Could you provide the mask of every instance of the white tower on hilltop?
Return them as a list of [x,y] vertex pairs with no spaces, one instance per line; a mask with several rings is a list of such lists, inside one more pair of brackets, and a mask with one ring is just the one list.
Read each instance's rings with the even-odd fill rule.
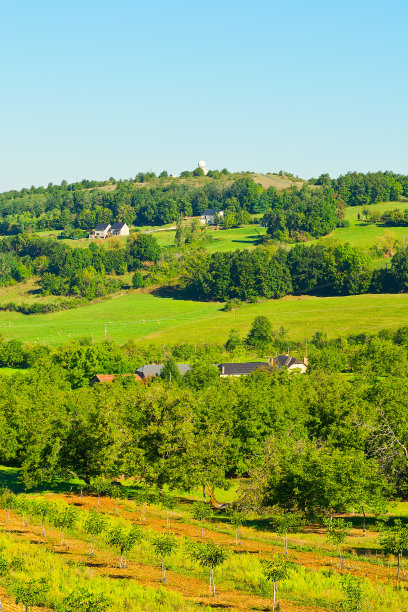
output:
[[205,175],[207,175],[208,171],[206,167],[206,162],[202,160],[201,159],[198,163],[198,167],[202,169]]

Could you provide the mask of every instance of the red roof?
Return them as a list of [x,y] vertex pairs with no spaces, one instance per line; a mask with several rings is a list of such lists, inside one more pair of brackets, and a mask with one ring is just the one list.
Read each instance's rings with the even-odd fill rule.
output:
[[97,375],[93,378],[94,382],[102,382],[106,383],[111,382],[116,378],[119,377],[126,377],[133,376],[136,382],[142,382],[142,378],[137,374],[136,373],[134,374],[103,374]]

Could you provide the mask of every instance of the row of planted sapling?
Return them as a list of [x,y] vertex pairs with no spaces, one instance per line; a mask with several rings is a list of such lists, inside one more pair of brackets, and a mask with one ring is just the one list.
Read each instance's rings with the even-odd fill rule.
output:
[[186,604],[181,595],[169,591],[165,592],[149,587],[140,586],[134,581],[118,581],[106,575],[90,574],[88,568],[78,565],[67,564],[65,558],[55,554],[46,547],[33,547],[31,543],[20,539],[16,542],[11,534],[2,533],[0,537],[0,585],[6,592],[3,609],[8,611],[8,598],[12,597],[17,604],[23,604],[27,610],[34,606],[62,612],[105,612],[105,610],[120,612],[124,610],[147,610],[158,609],[167,612],[196,610],[198,606]]
[[[7,518],[10,519],[8,509],[21,513],[24,523],[32,516],[39,518],[44,529],[46,521],[61,529],[61,541],[64,541],[63,530],[75,528],[92,536],[90,554],[94,554],[94,537],[103,534],[105,542],[112,547],[116,547],[120,555],[119,566],[124,569],[127,565],[126,556],[138,542],[146,541],[161,561],[161,580],[164,585],[167,581],[166,570],[166,561],[178,548],[182,548],[181,552],[208,570],[209,594],[212,598],[216,593],[214,571],[218,566],[222,565],[229,555],[227,549],[212,542],[185,542],[183,538],[177,538],[171,533],[154,535],[147,530],[110,516],[94,509],[90,510],[78,509],[67,504],[28,495],[15,496],[4,490],[1,494],[1,504],[7,511]],[[279,605],[278,582],[286,579],[293,566],[285,555],[263,564],[263,575],[273,583],[274,607]],[[280,532],[284,539],[284,553],[288,552],[287,534],[298,531],[302,525],[298,523],[296,529],[294,524],[299,518],[283,516]],[[340,524],[341,519],[333,518],[331,527],[327,525],[327,532],[345,532],[349,526]],[[234,516],[234,510],[230,516],[233,526],[238,529],[242,522],[242,515]],[[395,542],[398,524],[385,530],[383,534],[391,534]],[[233,565],[229,564],[231,576],[235,571]],[[336,542],[331,538],[331,544]]]
[[[104,535],[107,544],[118,549],[119,555],[119,567],[122,569],[127,567],[126,555],[131,551],[138,542],[148,541],[155,552],[161,559],[161,582],[167,583],[165,559],[175,551],[179,544],[173,534],[155,534],[134,524],[108,516],[94,509],[88,511],[76,508],[66,503],[28,495],[15,495],[8,491],[3,489],[0,498],[1,506],[6,509],[6,526],[10,519],[9,510],[13,510],[23,516],[23,525],[27,524],[28,517],[39,518],[41,522],[41,533],[45,538],[46,534],[45,525],[46,521],[59,529],[61,536],[61,545],[65,545],[65,530],[75,528],[91,536],[91,541],[89,554],[92,558],[95,554],[94,537]],[[203,555],[206,546],[210,547],[211,551],[224,549],[210,543],[200,550]],[[192,559],[198,558],[194,552],[194,544],[186,548],[191,554]],[[210,555],[208,563],[212,563]]]
[[[161,582],[167,583],[165,560],[181,545],[172,533],[157,535],[150,534],[136,525],[128,525],[93,509],[88,511],[75,508],[64,503],[23,495],[16,496],[4,490],[2,496],[2,505],[19,513],[24,513],[25,521],[32,516],[40,518],[42,526],[42,532],[45,533],[45,520],[61,530],[61,542],[64,542],[63,529],[71,529],[75,526],[91,536],[90,556],[94,556],[94,537],[100,535],[105,532],[105,540],[107,544],[118,549],[120,555],[119,562],[119,568],[127,568],[126,556],[134,547],[137,542],[149,539],[153,550],[161,559]],[[185,549],[186,555],[208,570],[209,584],[209,596],[216,596],[214,570],[225,561],[228,556],[227,549],[212,542],[194,542],[186,540]],[[231,515],[232,521],[237,530],[242,523],[242,517],[236,513]]]

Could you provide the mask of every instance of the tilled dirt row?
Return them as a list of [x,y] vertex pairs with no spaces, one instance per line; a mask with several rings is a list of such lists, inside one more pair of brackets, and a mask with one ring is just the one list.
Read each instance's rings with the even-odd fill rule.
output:
[[[247,528],[243,530],[241,535],[242,545],[236,548],[233,536],[205,528],[205,539],[210,539],[220,544],[224,544],[237,551],[249,553],[267,557],[274,554],[282,552],[282,547],[251,539],[251,530]],[[345,569],[353,575],[369,579],[374,583],[380,580],[397,584],[395,568],[378,565],[363,561],[345,559]],[[290,550],[290,559],[312,570],[339,570],[336,558],[321,553],[305,552]],[[171,530],[174,534],[196,540],[200,539],[198,526],[181,521],[181,515],[174,512],[171,516]],[[149,506],[146,511],[147,524],[152,529],[159,532],[167,532],[166,517],[166,512]],[[86,509],[98,508],[98,498],[91,496],[82,497],[71,495],[58,495],[67,502]],[[141,524],[140,518],[141,508],[135,507],[135,512],[129,511],[129,503],[120,503],[120,515],[130,521]],[[114,515],[115,509],[114,502],[108,498],[101,498],[100,502],[102,511]],[[350,534],[356,536],[360,535],[357,530],[353,530]],[[298,544],[305,544],[300,540]]]
[[[95,573],[112,578],[131,579],[141,586],[146,586],[157,588],[161,586],[160,577],[160,570],[158,566],[141,564],[129,559],[127,569],[118,569],[118,557],[105,549],[98,550],[95,558],[89,559],[89,543],[69,536],[65,538],[66,546],[60,546],[60,532],[51,526],[47,528],[45,537],[41,536],[41,526],[21,526],[21,516],[10,513],[10,521],[1,525],[15,538],[23,538],[34,544],[44,543],[63,559],[83,564],[92,569]],[[204,580],[184,575],[173,571],[167,571],[167,589],[180,593],[184,598],[199,604],[230,610],[271,610],[271,601],[266,598],[244,593],[240,591],[217,588],[217,596],[215,600],[210,600],[208,596],[208,583]],[[288,612],[323,612],[320,608],[293,604],[288,601],[282,600],[282,608]],[[9,611],[19,610],[21,608],[15,607]]]

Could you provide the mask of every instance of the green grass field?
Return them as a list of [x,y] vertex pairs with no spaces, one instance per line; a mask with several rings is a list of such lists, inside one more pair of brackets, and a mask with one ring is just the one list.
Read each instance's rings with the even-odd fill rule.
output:
[[[238,228],[217,230],[217,229],[208,228],[209,242],[204,246],[208,252],[221,252],[232,251],[238,249],[253,249],[259,242],[260,238],[266,234],[266,228],[260,228],[258,224],[254,225],[248,225]],[[161,247],[174,246],[175,230],[169,230],[167,231],[155,231],[153,234]]]
[[[349,228],[338,228],[331,233],[330,237],[344,242],[348,242],[353,246],[357,246],[366,249],[374,245],[378,237],[383,237],[386,231],[390,231],[394,233],[397,239],[403,240],[404,236],[408,236],[408,227],[388,227],[381,224],[368,224],[361,220],[363,208],[366,208],[380,212],[384,212],[388,210],[399,209],[403,211],[408,208],[408,202],[389,202],[385,203],[381,203],[367,207],[361,206],[351,207],[347,207],[345,213],[345,219],[350,222]],[[358,218],[359,213],[361,217],[360,221]]]
[[290,339],[300,341],[307,337],[311,337],[316,330],[325,331],[330,337],[362,332],[373,332],[382,328],[397,327],[406,324],[408,319],[408,294],[384,295],[366,295],[342,297],[290,297],[253,304],[246,304],[237,310],[237,322],[234,321],[234,312],[223,312],[221,303],[210,303],[159,297],[148,294],[129,292],[105,301],[65,311],[43,315],[26,316],[19,313],[0,312],[0,332],[6,339],[18,338],[24,341],[58,344],[77,338],[91,335],[94,340],[102,340],[105,335],[105,324],[107,337],[118,342],[124,342],[130,338],[140,341],[157,343],[198,342],[225,342],[231,328],[237,328],[243,336],[247,333],[255,316],[262,314],[268,316],[276,329],[283,325],[289,332]]

